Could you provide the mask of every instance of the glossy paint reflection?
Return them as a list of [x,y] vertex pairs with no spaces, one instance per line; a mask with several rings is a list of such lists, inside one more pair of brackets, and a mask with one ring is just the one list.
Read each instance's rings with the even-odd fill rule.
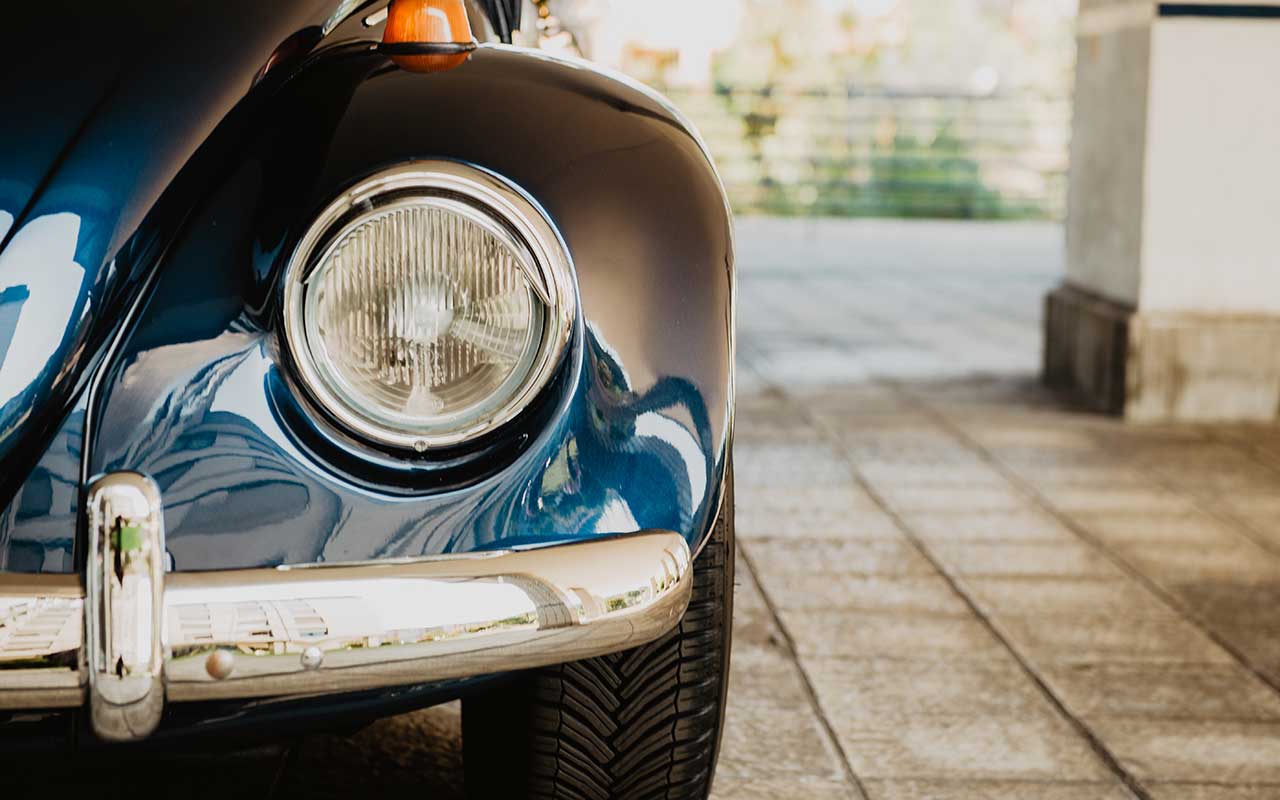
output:
[[[0,516],[0,570],[65,572],[73,568],[79,497],[82,438],[85,409],[82,397],[74,410],[68,411],[50,398],[54,388],[73,379],[71,366],[80,342],[76,333],[90,313],[92,288],[82,260],[83,220],[79,215],[65,212],[36,216],[14,231],[0,257],[0,455],[9,469],[0,481],[0,492],[16,492]],[[43,443],[33,436],[46,428],[55,432]]]
[[[212,135],[217,128],[232,136],[236,118],[252,114],[254,83],[269,63],[281,82],[310,48],[287,49],[288,58],[275,58],[281,43],[319,42],[320,24],[334,13],[335,0],[264,4],[253,0],[228,0],[214,4],[177,4],[165,2],[85,3],[78,0],[44,0],[39,3],[6,4],[0,36],[0,214],[0,338],[22,288],[28,293],[11,336],[22,345],[5,349],[0,360],[0,456],[7,466],[0,478],[0,502],[7,505],[87,381],[88,374],[190,207],[190,188],[207,186],[208,155],[228,147]],[[262,97],[274,88],[270,79],[257,86]],[[348,36],[339,25],[332,38]]]
[[[94,454],[103,471],[135,469],[154,476],[165,498],[168,548],[178,570],[339,561],[452,553],[658,528],[687,531],[708,481],[697,433],[675,419],[695,417],[696,399],[675,389],[637,398],[621,386],[603,386],[591,376],[621,373],[616,364],[600,361],[605,350],[590,334],[592,369],[582,370],[573,405],[519,459],[496,475],[464,489],[400,496],[374,491],[311,457],[275,406],[276,398],[288,395],[269,335],[229,331],[214,339],[159,348],[137,354],[123,370],[112,394],[111,422],[100,435]],[[588,405],[591,396],[610,399],[607,406]],[[155,382],[162,376],[175,382],[164,387]]]
[[81,226],[79,216],[67,213],[44,215],[29,222],[18,231],[0,256],[0,297],[12,298],[6,305],[13,310],[0,325],[0,337],[10,342],[17,339],[19,346],[5,348],[0,370],[0,438],[7,428],[20,426],[31,409],[31,400],[37,385],[49,368],[63,361],[58,355],[85,303],[85,268],[74,260]]
[[71,572],[74,568],[74,550],[80,510],[80,477],[85,411],[83,401],[69,413],[32,470],[21,485],[13,502],[0,515],[0,571],[27,572]]

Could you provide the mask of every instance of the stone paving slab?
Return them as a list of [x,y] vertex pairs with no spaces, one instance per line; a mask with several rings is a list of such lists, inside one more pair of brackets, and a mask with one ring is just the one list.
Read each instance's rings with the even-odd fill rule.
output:
[[998,624],[1012,642],[1033,661],[1044,663],[1088,663],[1112,661],[1160,664],[1176,663],[1210,664],[1232,662],[1231,656],[1191,623],[1181,620],[1079,616],[1071,618],[1008,615],[998,617]]
[[1280,722],[1230,722],[1206,720],[1159,720],[1098,717],[1091,724],[1122,764],[1141,780],[1157,781],[1162,780],[1230,784],[1271,783],[1280,784]]
[[750,778],[766,773],[774,777],[789,775],[816,777],[829,781],[841,781],[844,776],[843,769],[818,720],[808,706],[784,707],[777,704],[757,702],[757,698],[745,698],[738,696],[731,699],[726,714],[722,751],[717,774]]
[[832,447],[822,448],[793,443],[745,446],[735,452],[735,480],[744,487],[764,486],[772,488],[825,486],[850,487],[849,475],[844,461]]
[[[994,491],[1007,486],[1007,480],[992,468],[979,462],[961,464],[904,463],[890,460],[882,461],[867,459],[858,462],[858,470],[872,485],[908,488],[947,486],[967,488],[979,488],[985,491]],[[955,509],[946,509],[945,513],[954,513]]]
[[1280,695],[1238,663],[1198,664],[1077,663],[1040,665],[1041,674],[1054,692],[1071,711],[1084,719],[1101,715],[1152,718],[1280,721]]
[[[848,518],[856,520],[858,515],[877,512],[878,506],[874,499],[850,478],[841,484],[817,486],[783,487],[762,486],[754,488],[740,499],[735,498],[738,509],[745,518],[744,522],[751,523],[758,517],[769,515],[788,516],[821,515],[828,524]],[[844,533],[840,538],[858,538],[852,533]]]
[[1019,463],[1018,458],[1034,458],[1037,451],[1032,448],[1023,448],[1021,452],[1011,452],[1007,449],[1000,451],[1003,458],[1012,463],[1018,463],[1019,475],[1030,484],[1041,489],[1058,486],[1073,488],[1149,488],[1152,482],[1140,469],[1105,463],[1105,457],[1095,454],[1081,455],[1078,460],[1061,463],[1056,461],[1044,462],[1035,461]]
[[1072,515],[1075,520],[1100,540],[1112,546],[1164,544],[1202,547],[1216,549],[1239,547],[1247,539],[1237,528],[1224,521],[1203,512],[1148,512],[1090,512]]
[[1215,630],[1225,631],[1235,627],[1245,627],[1274,628],[1275,619],[1270,615],[1273,610],[1280,607],[1280,583],[1260,583],[1244,580],[1233,581],[1229,580],[1197,580],[1184,583],[1166,580],[1162,581],[1172,596],[1196,616],[1211,621]]
[[[1230,616],[1226,622],[1215,626],[1215,632],[1240,655],[1240,660],[1246,662],[1260,673],[1273,687],[1280,686],[1280,630],[1274,620],[1259,621],[1258,616],[1246,617]],[[1235,619],[1246,619],[1244,624],[1235,623]]]
[[1178,613],[1140,584],[1126,577],[1108,578],[1034,577],[996,577],[966,576],[961,581],[975,602],[993,615],[1025,615],[1037,617],[1143,619],[1173,621],[1180,619]]
[[743,547],[751,556],[759,577],[778,575],[841,575],[890,576],[933,575],[937,572],[930,562],[904,537],[900,536],[893,540],[778,539],[774,538],[751,541],[744,540]]
[[787,709],[803,709],[811,702],[799,674],[799,669],[792,654],[783,647],[774,645],[767,639],[762,646],[739,637],[732,656],[734,662],[730,679],[731,692],[736,696],[750,699],[752,703],[763,705],[775,705]]
[[867,510],[852,512],[818,510],[791,514],[784,512],[765,512],[752,516],[742,527],[738,534],[745,539],[788,539],[799,540],[798,546],[804,546],[805,540],[828,539],[839,541],[876,539],[897,542],[901,536],[901,532],[892,517],[877,510]]
[[892,576],[846,574],[834,580],[825,575],[770,571],[768,578],[770,595],[778,608],[796,611],[841,611],[898,612],[907,614],[970,616],[970,608],[941,576],[934,574]]
[[948,542],[931,544],[930,551],[950,570],[965,577],[1046,577],[1089,579],[1116,579],[1124,576],[1119,567],[1105,554],[1081,542],[1055,540],[1046,542]]
[[944,485],[940,486],[896,485],[889,483],[876,484],[876,489],[891,509],[900,513],[939,511],[958,512],[1003,512],[1026,511],[1031,507],[1025,497],[1007,486],[994,486],[979,484],[963,486]]
[[1007,716],[952,716],[912,715],[889,720],[867,719],[837,719],[832,723],[856,774],[868,779],[893,778],[1072,781],[1099,782],[1110,776],[1093,751],[1066,722],[1049,713],[1021,713]]
[[1280,552],[1280,514],[1268,510],[1255,512],[1243,511],[1231,511],[1223,512],[1239,522],[1252,533],[1255,540],[1265,544],[1272,553]]
[[916,535],[930,543],[1010,541],[1019,542],[1045,542],[1065,544],[1076,544],[1076,538],[1059,520],[1040,510],[970,512],[949,511],[931,512],[908,512],[901,516]]
[[1189,497],[1164,490],[1141,487],[1108,485],[1083,487],[1070,485],[1062,486],[1043,486],[1041,492],[1051,505],[1062,511],[1070,513],[1109,511],[1122,512],[1161,513],[1180,510],[1192,511],[1195,503]]
[[783,610],[781,616],[795,640],[797,652],[802,656],[814,656],[830,658],[876,656],[895,658],[941,658],[990,660],[1004,658],[1006,654],[995,637],[979,620],[969,617],[954,617],[888,612],[845,611],[803,612]]
[[845,781],[791,775],[768,777],[749,776],[743,777],[721,772],[717,774],[712,794],[713,800],[778,800],[782,798],[789,800],[860,800],[861,796],[856,789]]
[[929,781],[893,781],[871,780],[865,783],[869,800],[962,800],[1128,800],[1132,796],[1121,786],[1114,782],[1096,783],[1007,781],[978,781],[946,779]]
[[1274,556],[1251,542],[1242,540],[1228,545],[1208,543],[1183,544],[1163,542],[1157,546],[1129,543],[1117,544],[1112,550],[1142,572],[1154,576],[1159,581],[1167,583],[1198,583],[1206,581],[1221,581],[1236,584],[1269,584],[1280,583],[1280,564]]
[[1165,483],[1175,489],[1194,494],[1232,492],[1264,491],[1274,480],[1273,469],[1242,453],[1237,452],[1229,459],[1199,463],[1185,459],[1153,465]]
[[1153,800],[1273,800],[1280,796],[1280,784],[1271,785],[1239,786],[1185,783],[1163,783],[1157,782],[1149,785],[1149,791]]
[[739,505],[738,535],[746,539],[775,537],[847,540],[880,539],[899,540],[901,533],[891,517],[878,509],[873,500],[850,480],[848,484],[840,486],[769,488],[748,492],[750,499]]
[[806,658],[805,665],[824,712],[833,720],[848,720],[856,724],[865,720],[892,720],[930,716],[1016,716],[1030,712],[1051,713],[1048,701],[1011,657],[987,661],[921,660],[854,658],[839,659]]
[[[1280,520],[1280,499],[1273,492],[1259,491],[1239,492],[1222,494],[1218,498],[1222,505],[1235,511],[1265,514],[1273,521]],[[1280,453],[1273,463],[1272,469],[1280,468]]]

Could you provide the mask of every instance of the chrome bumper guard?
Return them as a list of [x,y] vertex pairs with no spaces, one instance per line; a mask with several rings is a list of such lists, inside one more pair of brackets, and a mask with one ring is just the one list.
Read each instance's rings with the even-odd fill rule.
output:
[[63,708],[86,704],[96,735],[113,742],[147,737],[158,725],[165,702],[323,694],[438,681],[536,667],[615,652],[653,640],[674,627],[686,608],[692,589],[691,553],[681,535],[662,531],[534,549],[358,563],[166,574],[161,496],[153,481],[137,473],[114,473],[94,481],[88,494],[89,557],[85,576],[0,574],[0,709]]

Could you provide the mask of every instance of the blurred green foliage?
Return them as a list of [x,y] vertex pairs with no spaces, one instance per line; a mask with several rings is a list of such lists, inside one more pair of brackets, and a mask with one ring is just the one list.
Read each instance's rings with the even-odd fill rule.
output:
[[672,96],[700,128],[719,166],[736,212],[795,216],[808,215],[988,219],[1058,218],[1065,204],[1065,148],[1046,148],[1036,140],[1034,119],[1055,120],[1066,129],[1069,111],[1067,101],[1030,95],[975,97],[967,95],[893,95],[856,92],[800,92],[720,86],[715,91],[671,90]]
[[683,45],[662,36],[646,42],[640,34],[619,56],[623,69],[667,91],[701,129],[720,167],[736,210],[785,215],[888,216],[984,219],[1060,217],[1065,205],[1075,0],[713,0],[732,32],[709,56],[692,30]]

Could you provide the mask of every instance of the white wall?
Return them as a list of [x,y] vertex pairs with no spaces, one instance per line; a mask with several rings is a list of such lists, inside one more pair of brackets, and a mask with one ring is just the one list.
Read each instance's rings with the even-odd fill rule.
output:
[[1280,314],[1280,20],[1192,18],[1160,18],[1152,33],[1139,308],[1145,312],[1190,312],[1220,314]]
[[1154,12],[1153,0],[1082,0],[1078,22],[1078,47],[1067,222],[1067,277],[1070,284],[1121,303],[1132,305],[1138,302],[1143,212],[1142,189],[1146,142],[1150,36]]

